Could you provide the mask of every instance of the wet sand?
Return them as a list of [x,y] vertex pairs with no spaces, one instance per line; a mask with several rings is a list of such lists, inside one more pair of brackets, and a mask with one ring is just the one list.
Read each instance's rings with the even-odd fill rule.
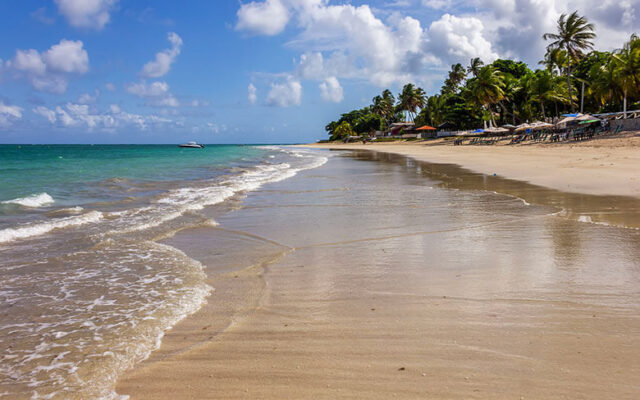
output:
[[236,211],[215,218],[221,225],[181,231],[165,241],[206,265],[209,282],[215,289],[206,306],[167,333],[160,349],[121,380],[116,391],[136,399],[215,398],[366,398],[511,399],[528,398],[632,399],[640,396],[640,230],[583,222],[588,218],[602,223],[636,227],[640,200],[633,198],[577,195],[475,173],[450,165],[427,164],[391,154],[360,152],[351,155],[338,151],[326,165],[250,194]]
[[427,162],[456,164],[480,173],[491,175],[495,174],[504,177],[528,182],[538,185],[563,191],[601,195],[615,195],[640,197],[640,132],[629,132],[613,137],[604,137],[582,142],[510,145],[505,141],[493,146],[471,145],[453,146],[451,141],[440,140],[419,142],[400,142],[372,143],[365,145],[354,143],[347,144],[335,143],[309,145],[316,148],[341,149],[364,149],[388,152],[407,156]]

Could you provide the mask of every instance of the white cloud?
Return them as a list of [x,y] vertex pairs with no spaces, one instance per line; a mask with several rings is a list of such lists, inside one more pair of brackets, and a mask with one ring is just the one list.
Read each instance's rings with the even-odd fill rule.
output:
[[157,53],[154,60],[144,65],[140,75],[145,78],[158,78],[163,76],[168,73],[172,64],[180,53],[183,42],[181,38],[175,32],[170,32],[168,35],[168,39],[171,44],[171,48],[162,51]]
[[89,68],[89,60],[87,51],[83,49],[83,41],[71,41],[62,39],[58,44],[54,45],[41,56],[49,69],[55,71],[69,73],[83,74],[87,72]]
[[180,105],[178,100],[173,95],[170,91],[169,85],[165,82],[161,81],[155,81],[149,84],[143,81],[144,82],[129,84],[126,88],[127,92],[128,92],[146,100],[147,105],[161,107],[177,107]]
[[87,105],[68,103],[64,106],[57,106],[53,110],[43,106],[39,106],[33,109],[33,112],[43,117],[50,123],[57,126],[68,128],[83,128],[92,131],[96,129],[107,131],[112,131],[118,128],[134,127],[141,130],[145,130],[150,126],[159,127],[175,123],[171,119],[160,117],[154,114],[143,115],[125,112],[117,105],[113,104],[109,106],[108,110],[104,112],[100,112]]
[[96,103],[97,100],[100,95],[100,91],[96,89],[93,95],[92,95],[88,93],[84,93],[79,96],[78,101],[79,104],[92,104]]
[[104,84],[105,88],[110,91],[114,91],[116,90],[116,86],[113,83],[109,82]]
[[23,50],[17,50],[13,59],[6,62],[8,69],[12,70],[16,76],[25,78],[35,89],[59,94],[65,92],[71,75],[85,74],[89,69],[89,58],[82,41],[71,41],[63,39],[42,54],[35,49]]
[[110,14],[118,0],[54,0],[58,7],[59,12],[66,17],[70,25],[80,28],[86,28],[100,30],[110,21]]
[[250,83],[247,90],[249,104],[255,104],[257,101],[257,88],[251,83]]
[[498,58],[498,54],[492,50],[492,45],[483,35],[484,27],[483,23],[479,19],[472,17],[458,17],[449,14],[445,14],[438,20],[433,22],[429,28],[429,40],[427,44],[428,51],[433,54],[438,54],[440,58],[451,63],[462,60],[465,62],[474,57],[480,57],[486,62],[491,62]]
[[334,102],[338,103],[343,100],[343,89],[340,84],[337,78],[333,77],[329,77],[323,82],[319,86],[321,93],[322,98],[326,101]]
[[270,35],[275,35],[283,31],[289,20],[289,10],[284,6],[280,0],[267,0],[263,2],[254,1],[249,3],[242,4],[237,13],[238,21],[235,29],[244,30],[255,34]]
[[[239,7],[237,27],[256,34],[273,35],[281,32],[288,24],[298,31],[285,45],[290,49],[298,49],[302,52],[291,73],[299,79],[322,81],[332,76],[338,79],[364,79],[377,86],[385,86],[413,81],[419,84],[442,78],[448,65],[459,62],[466,65],[472,57],[479,57],[487,63],[498,57],[509,57],[525,61],[535,68],[544,55],[546,44],[542,39],[542,33],[555,31],[555,25],[560,13],[578,11],[596,24],[596,47],[605,50],[620,47],[632,32],[640,32],[640,2],[636,0],[471,0],[464,2],[457,0],[413,0],[413,4],[432,9],[448,11],[446,14],[436,14],[436,18],[426,25],[408,15],[409,9],[390,13],[386,8],[403,6],[404,1],[388,2],[373,8],[359,2],[316,0],[282,0],[278,2],[257,0]],[[275,9],[279,18],[268,19],[260,17]]]
[[286,82],[271,85],[271,89],[267,96],[266,104],[270,106],[283,107],[297,106],[301,104],[302,92],[302,87],[299,81],[289,77]]
[[451,8],[452,4],[452,0],[422,0],[422,5],[430,8],[439,10],[443,9],[447,9]]
[[47,108],[43,106],[38,106],[31,110],[37,114],[45,118],[51,123],[55,123],[57,119],[55,111]]
[[17,121],[22,119],[22,114],[23,108],[16,106],[7,105],[2,101],[0,101],[0,128],[7,128],[13,125],[13,123]]

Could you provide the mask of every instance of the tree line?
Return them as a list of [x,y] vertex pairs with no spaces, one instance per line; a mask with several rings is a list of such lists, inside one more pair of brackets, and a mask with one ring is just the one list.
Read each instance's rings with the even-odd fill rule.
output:
[[547,50],[539,68],[533,71],[523,62],[506,59],[498,59],[487,65],[479,58],[472,58],[466,68],[460,63],[452,65],[439,93],[428,96],[424,90],[411,83],[406,84],[397,96],[387,89],[373,98],[370,106],[343,114],[338,120],[330,122],[325,128],[332,140],[339,140],[349,136],[368,134],[386,129],[393,122],[412,121],[417,125],[430,125],[436,127],[446,122],[453,129],[473,129],[483,125],[483,121],[492,121],[494,125],[517,124],[542,118],[557,117],[564,113],[582,110],[589,113],[626,111],[640,107],[640,38],[635,34],[619,49],[609,52],[594,50],[593,41],[596,37],[594,25],[584,17],[575,12],[559,16],[556,32],[543,34],[542,40],[548,41]]

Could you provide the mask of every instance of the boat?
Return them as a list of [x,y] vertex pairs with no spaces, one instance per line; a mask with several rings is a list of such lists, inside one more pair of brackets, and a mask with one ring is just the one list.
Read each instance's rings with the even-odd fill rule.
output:
[[192,141],[185,144],[179,144],[179,147],[184,148],[202,148],[206,147],[202,144],[197,143]]

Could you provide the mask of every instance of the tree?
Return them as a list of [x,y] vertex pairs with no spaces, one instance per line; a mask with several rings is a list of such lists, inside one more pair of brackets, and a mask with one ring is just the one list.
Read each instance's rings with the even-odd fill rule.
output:
[[348,121],[343,121],[335,128],[331,137],[330,140],[344,140],[348,138],[349,137],[354,135],[354,132],[351,126]]
[[495,126],[495,120],[490,108],[492,105],[497,103],[505,98],[504,93],[504,74],[491,66],[485,66],[478,71],[478,76],[469,81],[467,86],[470,99],[485,108],[490,113],[490,117]]
[[413,121],[416,114],[417,114],[418,110],[424,107],[426,94],[422,88],[417,87],[410,83],[404,86],[402,92],[398,95],[399,107],[402,111],[406,111],[408,120]]
[[475,78],[477,76],[480,69],[484,64],[484,62],[478,57],[472,59],[471,58],[469,67],[467,69],[467,73],[468,73],[472,74]]
[[630,41],[621,49],[615,52],[612,59],[613,63],[613,78],[622,91],[623,95],[623,106],[624,118],[626,118],[627,104],[627,99],[629,95],[637,92],[640,85],[640,40],[636,35],[632,35]]
[[543,118],[546,119],[545,104],[546,101],[557,101],[561,102],[565,101],[561,93],[557,90],[559,81],[558,83],[555,78],[548,70],[538,70],[526,83],[526,89],[529,95],[531,101],[539,103]]
[[[579,16],[576,11],[569,15],[562,14],[558,20],[557,25],[558,33],[544,33],[543,39],[552,41],[547,48],[548,52],[554,49],[563,49],[567,55],[567,61],[566,76],[570,99],[572,98],[571,81],[572,65],[580,60],[583,56],[585,50],[589,50],[593,48],[593,40],[596,36],[594,32],[594,25],[588,22],[586,18]],[[571,111],[574,112],[574,105],[571,101]]]
[[384,125],[388,125],[390,121],[394,119],[394,109],[395,99],[392,93],[388,89],[383,91],[381,95],[375,96],[372,101],[373,101],[371,108],[372,112],[380,117]]
[[442,93],[452,93],[456,92],[460,85],[466,77],[467,73],[464,67],[459,63],[458,63],[451,66],[451,70],[448,74],[448,76],[442,89]]

